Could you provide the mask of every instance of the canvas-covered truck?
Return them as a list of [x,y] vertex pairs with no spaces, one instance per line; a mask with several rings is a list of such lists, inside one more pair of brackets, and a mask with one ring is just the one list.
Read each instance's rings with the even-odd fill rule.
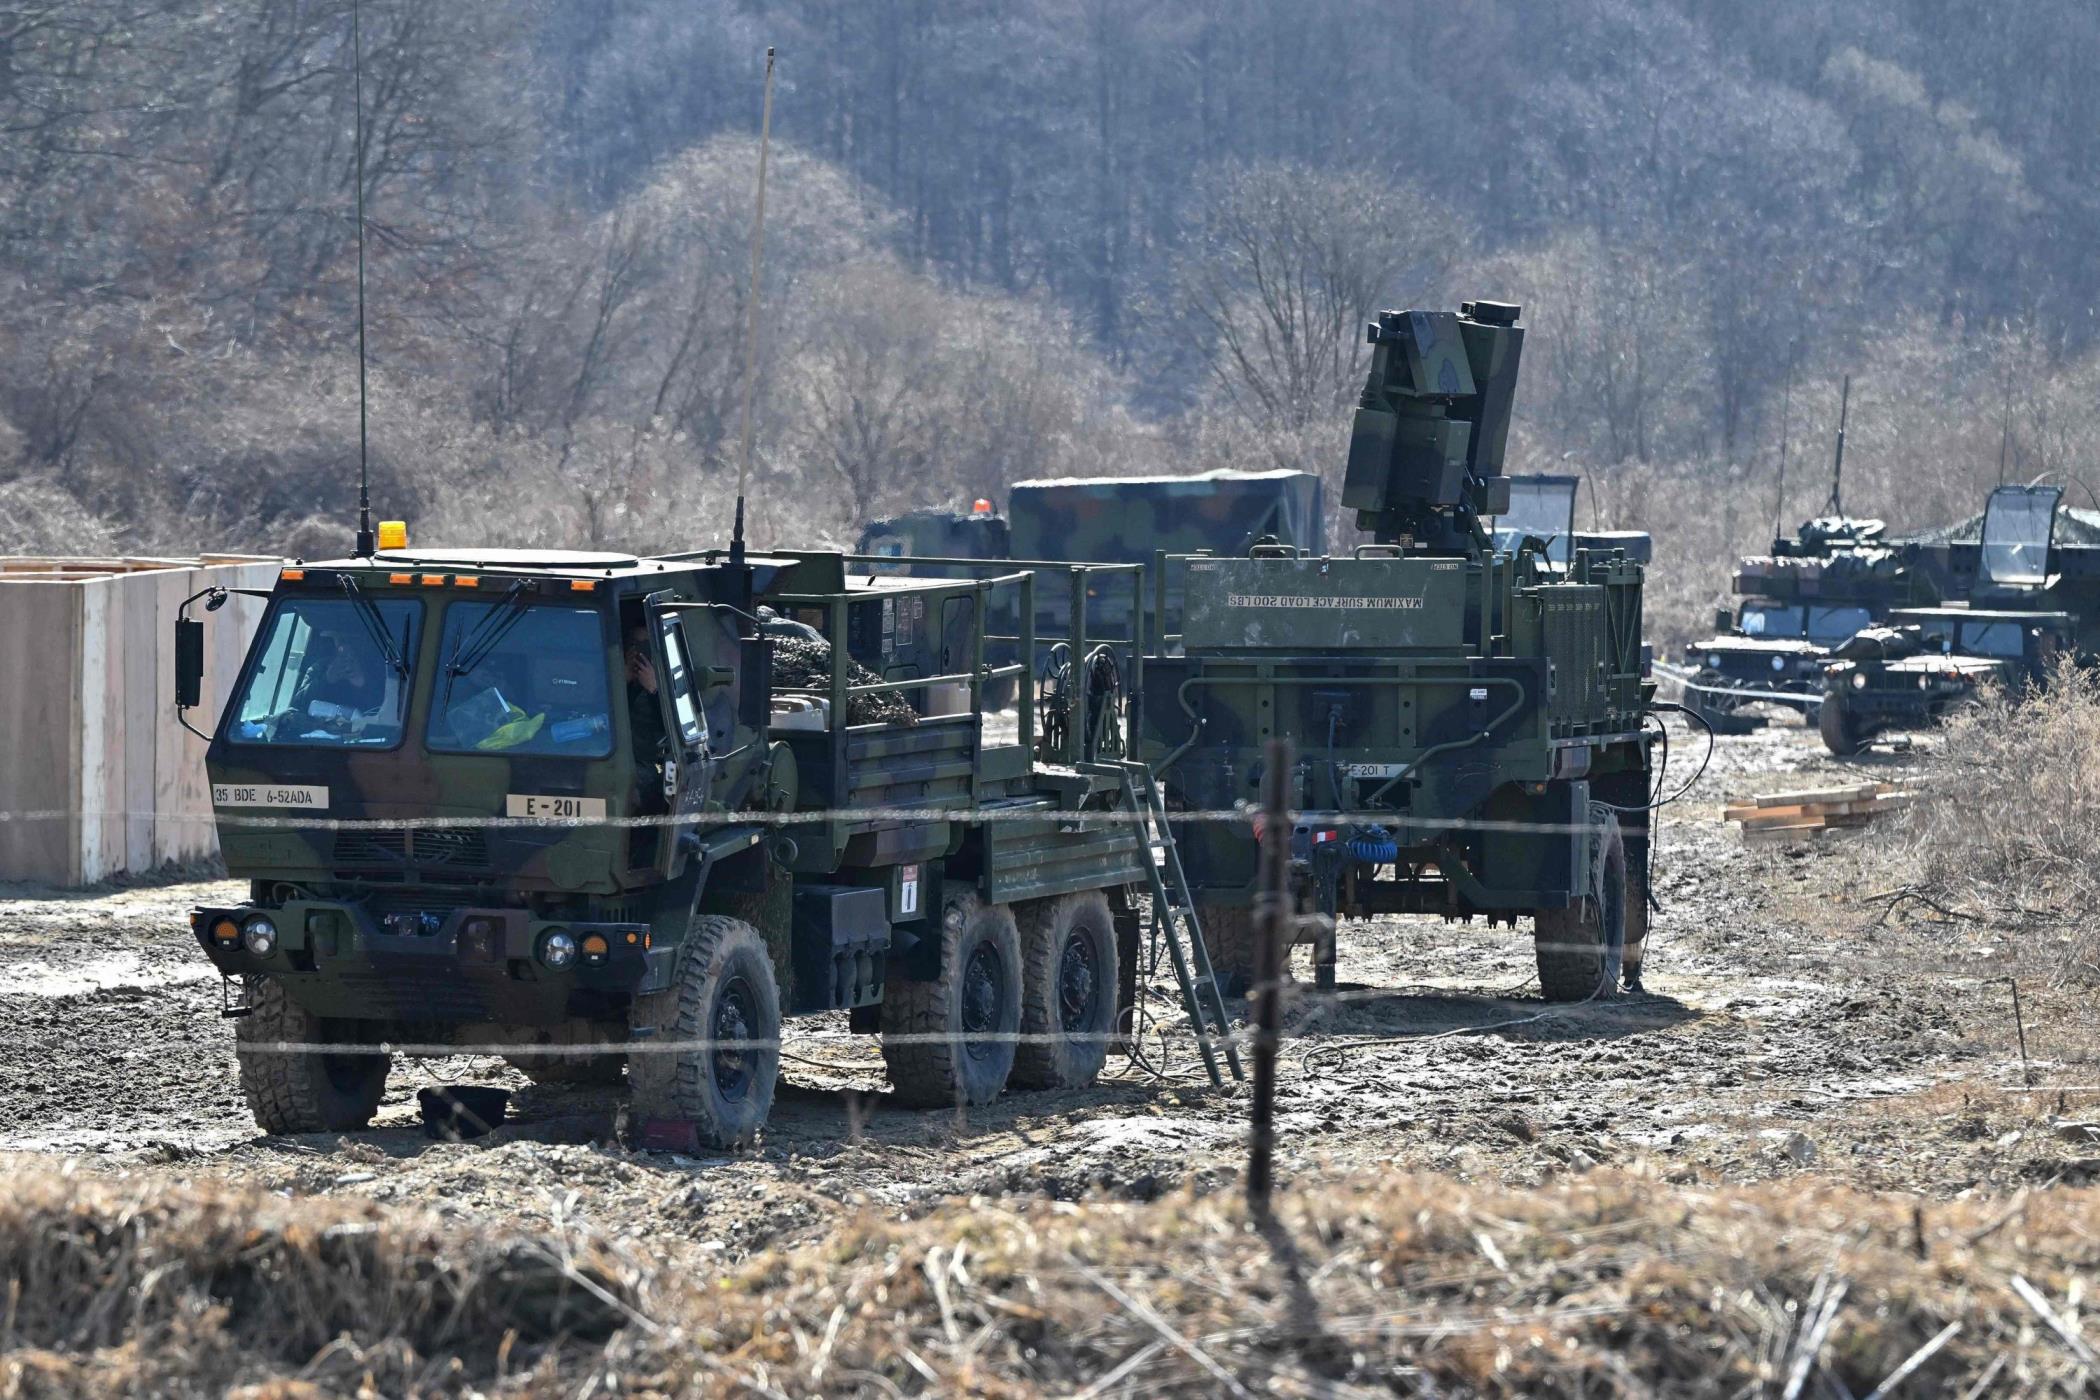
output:
[[[195,939],[224,979],[244,1091],[260,1125],[273,1132],[354,1130],[373,1118],[395,1045],[498,1049],[534,1077],[630,1084],[629,1125],[643,1141],[731,1147],[751,1142],[772,1104],[782,1017],[844,1010],[854,1030],[878,1033],[898,1098],[916,1104],[983,1103],[1007,1087],[1083,1085],[1102,1068],[1116,1012],[1120,932],[1150,854],[1128,825],[1084,819],[1132,801],[1117,712],[1090,733],[1039,738],[1034,692],[1025,691],[1018,735],[987,737],[982,619],[999,589],[1028,593],[1038,574],[916,580],[854,572],[840,554],[637,556],[548,550],[411,549],[399,538],[368,556],[286,567],[205,756],[226,867],[249,888],[239,903],[194,911]],[[203,618],[178,621],[178,654],[196,656]],[[196,704],[195,668],[178,662],[178,701]]]
[[1184,580],[1187,619],[1179,637],[1162,637],[1145,661],[1140,746],[1181,816],[1175,832],[1216,968],[1242,983],[1252,974],[1257,834],[1248,815],[1272,737],[1293,739],[1298,763],[1289,780],[1293,878],[1301,904],[1330,917],[1315,935],[1318,980],[1334,981],[1333,918],[1411,912],[1534,924],[1540,984],[1549,999],[1578,1000],[1638,984],[1646,928],[1652,685],[1642,679],[1642,567],[1618,550],[1574,549],[1562,564],[1536,536],[1498,550],[1486,523],[1511,509],[1503,461],[1523,337],[1516,306],[1478,301],[1458,311],[1384,312],[1368,330],[1374,354],[1351,437],[1343,499],[1368,539],[1342,556],[1264,544],[1234,557],[1187,556],[1166,561]]

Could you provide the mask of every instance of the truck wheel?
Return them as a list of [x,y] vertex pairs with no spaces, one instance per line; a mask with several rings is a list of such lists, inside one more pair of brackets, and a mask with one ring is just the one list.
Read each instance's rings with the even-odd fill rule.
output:
[[1624,988],[1629,992],[1642,992],[1642,973],[1650,919],[1648,873],[1644,862],[1633,860],[1630,852],[1627,857],[1623,956],[1621,977]]
[[940,971],[935,981],[888,980],[882,1004],[882,1052],[899,1102],[920,1107],[987,1104],[1003,1090],[1016,1059],[1016,1037],[1021,1021],[1023,955],[1016,920],[1007,905],[987,905],[971,892],[951,897],[943,911]]
[[651,1031],[667,1048],[650,1051],[647,1038],[630,1058],[630,1117],[639,1138],[655,1139],[650,1122],[690,1124],[698,1146],[724,1151],[751,1147],[768,1116],[778,1078],[781,1013],[773,967],[762,937],[749,923],[719,915],[696,918],[683,946],[673,987],[637,998],[630,1018],[635,1029]]
[[[1216,904],[1199,904],[1196,911],[1211,965],[1223,995],[1237,997],[1250,996],[1255,982],[1258,929],[1252,907]],[[1287,985],[1291,980],[1288,946],[1284,951],[1281,979]]]
[[1859,734],[1859,727],[1848,711],[1841,696],[1827,694],[1819,707],[1818,728],[1821,738],[1829,752],[1840,757],[1848,757],[1859,753],[1865,746]]
[[1095,891],[1024,903],[1016,914],[1022,961],[1021,1033],[1011,1076],[1014,1083],[1029,1088],[1077,1088],[1092,1084],[1105,1064],[1114,1026],[1117,977],[1117,938],[1106,895]]
[[1628,881],[1624,843],[1615,817],[1606,816],[1603,836],[1601,888],[1594,897],[1580,897],[1566,908],[1538,910],[1535,915],[1535,947],[1541,991],[1548,1001],[1571,1002],[1615,996],[1622,971],[1627,935]]
[[[315,1015],[293,1002],[280,981],[270,977],[250,980],[252,1011],[235,1025],[240,1086],[257,1123],[268,1134],[357,1131],[369,1125],[382,1098],[392,1058],[383,1052],[350,1049],[355,1039],[346,1023]],[[267,1047],[283,1044],[339,1044],[345,1051],[280,1050]]]

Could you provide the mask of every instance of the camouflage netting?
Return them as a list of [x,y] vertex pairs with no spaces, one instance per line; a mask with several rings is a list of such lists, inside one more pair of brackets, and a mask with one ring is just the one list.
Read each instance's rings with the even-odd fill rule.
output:
[[[776,687],[823,690],[831,684],[832,648],[827,644],[794,637],[775,635],[772,640],[772,676]],[[916,724],[918,715],[898,692],[854,696],[848,702],[848,723],[854,725],[881,723]],[[882,678],[849,658],[847,677],[849,685],[879,684]]]

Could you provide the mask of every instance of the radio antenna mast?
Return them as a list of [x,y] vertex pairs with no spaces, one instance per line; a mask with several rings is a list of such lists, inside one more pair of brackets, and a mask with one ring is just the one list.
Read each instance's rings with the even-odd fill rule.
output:
[[357,338],[359,438],[359,516],[353,555],[368,558],[376,551],[369,488],[367,409],[366,293],[365,215],[364,211],[365,145],[362,119],[360,6],[357,0],[351,2],[354,116],[356,248],[357,258]]
[[766,51],[756,205],[750,264],[750,286],[744,371],[740,416],[740,452],[737,487],[737,531],[733,541],[733,552],[741,558],[743,550],[742,523],[753,448],[753,407],[759,350],[761,273],[775,51],[770,45]]
[[1835,516],[1843,516],[1841,493],[1842,468],[1845,446],[1849,404],[1850,374],[1844,376],[1841,401],[1841,414],[1836,441],[1831,491],[1826,506],[1826,513]]

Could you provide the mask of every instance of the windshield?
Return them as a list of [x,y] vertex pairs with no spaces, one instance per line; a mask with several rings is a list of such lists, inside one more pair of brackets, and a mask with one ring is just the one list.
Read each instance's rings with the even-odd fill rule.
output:
[[397,656],[413,658],[422,604],[407,599],[376,602],[367,613],[349,598],[286,598],[279,599],[263,632],[263,640],[233,706],[226,737],[235,743],[340,747],[391,747],[401,741],[407,689],[372,629],[375,622],[387,632]]
[[446,614],[439,650],[442,661],[427,732],[428,747],[434,751],[601,757],[613,750],[609,681],[612,652],[601,613],[593,609],[506,602],[455,602]]
[[1982,559],[1985,576],[1995,584],[2036,585],[2047,581],[2049,547],[2055,510],[2062,491],[2053,487],[1999,487],[1988,498],[1982,533]]
[[1495,518],[1496,547],[1512,549],[1527,535],[1548,541],[1548,558],[1563,564],[1571,558],[1573,521],[1578,477],[1510,477],[1510,508]]
[[1848,639],[1872,624],[1872,616],[1867,608],[1856,606],[1834,606],[1830,607],[1809,607],[1807,635],[1816,641],[1839,641]]
[[1741,614],[1740,627],[1744,635],[1754,637],[1793,638],[1802,636],[1802,611],[1799,607],[1763,606],[1752,605],[1744,607]]
[[1969,622],[1961,628],[1961,649],[1965,654],[2008,658],[2015,658],[2023,655],[2024,645],[2023,627],[2015,621]]

